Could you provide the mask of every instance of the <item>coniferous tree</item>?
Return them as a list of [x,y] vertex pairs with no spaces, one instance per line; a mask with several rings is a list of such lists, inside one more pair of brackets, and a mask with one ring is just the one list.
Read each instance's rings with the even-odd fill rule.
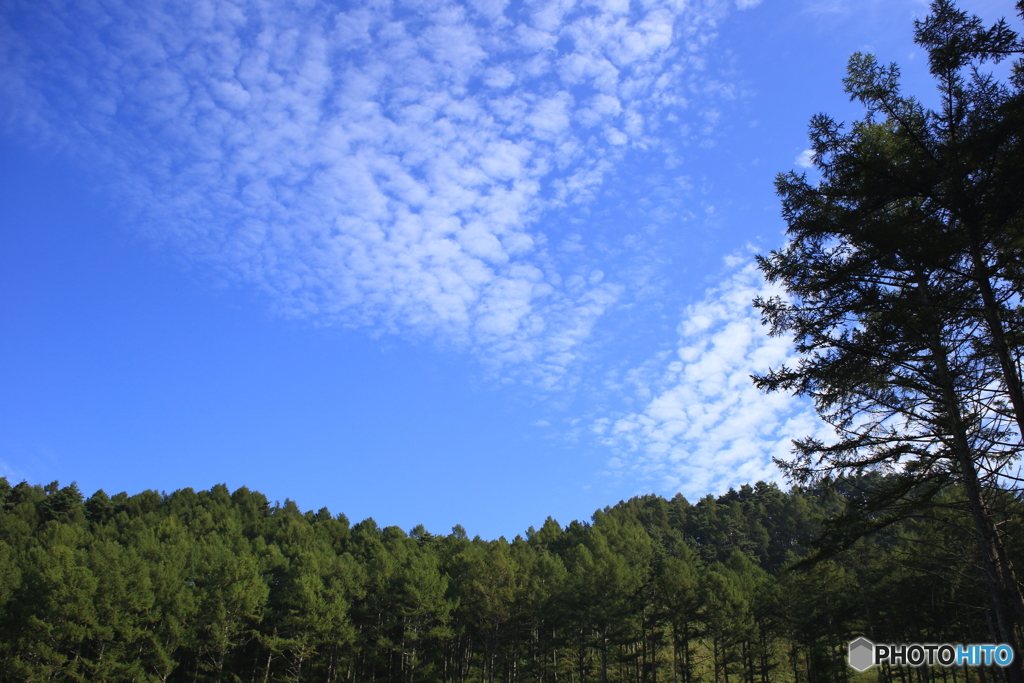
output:
[[[754,379],[763,390],[788,390],[809,396],[838,436],[832,444],[809,438],[796,442],[796,457],[780,464],[796,482],[814,484],[876,469],[895,475],[876,481],[867,496],[853,500],[824,537],[827,553],[849,546],[859,536],[925,510],[952,485],[964,487],[1001,639],[1020,650],[1024,600],[989,502],[1002,474],[1024,449],[1024,401],[1021,397],[1017,306],[1021,292],[1018,268],[1022,209],[1019,200],[1024,73],[1019,61],[1008,84],[980,72],[983,63],[996,62],[1024,50],[1016,35],[1002,20],[987,29],[945,0],[934,1],[928,18],[916,24],[915,40],[925,48],[943,101],[937,112],[900,93],[898,68],[880,65],[870,55],[854,54],[845,83],[848,93],[867,107],[868,117],[847,129],[824,114],[811,119],[811,137],[821,181],[813,185],[804,175],[784,174],[776,181],[791,242],[758,262],[768,281],[782,283],[791,300],[775,297],[755,301],[773,334],[792,334],[802,358],[796,367],[780,367]],[[1020,662],[1011,667],[1012,680],[1021,681]]]

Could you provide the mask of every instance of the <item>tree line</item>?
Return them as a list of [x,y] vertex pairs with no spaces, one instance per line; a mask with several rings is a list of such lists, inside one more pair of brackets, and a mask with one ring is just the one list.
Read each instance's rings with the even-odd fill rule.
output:
[[[293,501],[272,504],[259,492],[215,486],[210,491],[82,496],[75,485],[0,485],[0,681],[188,681],[519,682],[752,683],[844,683],[857,675],[845,665],[846,644],[861,633],[878,642],[998,642],[978,546],[970,541],[970,509],[964,491],[950,488],[929,515],[909,519],[858,541],[850,550],[800,570],[787,569],[810,554],[823,522],[887,485],[883,475],[868,475],[823,488],[794,488],[788,492],[762,482],[691,504],[682,497],[641,496],[595,512],[591,520],[562,525],[551,519],[512,540],[469,538],[459,525],[448,535],[378,526],[371,518],[355,524],[325,509],[302,512]],[[870,677],[883,683],[984,683],[1001,671],[885,668]],[[1008,494],[993,508],[1010,539],[1024,539],[1022,500]],[[1007,546],[1015,559],[1024,559],[1024,546],[1014,541]]]

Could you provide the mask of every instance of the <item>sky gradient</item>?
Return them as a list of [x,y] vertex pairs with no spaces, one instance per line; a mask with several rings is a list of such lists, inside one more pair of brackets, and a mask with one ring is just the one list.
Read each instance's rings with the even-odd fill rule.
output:
[[[37,483],[77,481],[84,493],[244,486],[300,506],[444,533],[457,523],[486,538],[515,535],[551,515],[563,523],[639,493],[682,494],[691,500],[757,479],[780,480],[770,458],[789,453],[790,440],[822,430],[806,404],[785,395],[760,396],[748,377],[791,356],[787,340],[767,338],[749,304],[764,289],[752,255],[782,246],[784,228],[771,184],[776,173],[808,165],[806,123],[819,110],[848,121],[860,116],[841,91],[849,54],[863,50],[902,65],[907,91],[931,97],[923,55],[911,42],[912,23],[928,6],[911,0],[661,0],[590,2],[258,2],[215,0],[168,2],[8,0],[0,13],[0,476]],[[1012,4],[974,0],[960,5],[987,20],[1013,15]]]

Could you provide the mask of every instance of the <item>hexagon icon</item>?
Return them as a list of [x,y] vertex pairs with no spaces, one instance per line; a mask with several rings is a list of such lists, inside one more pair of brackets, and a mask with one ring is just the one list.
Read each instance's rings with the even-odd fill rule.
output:
[[874,646],[873,642],[863,637],[860,637],[849,643],[848,648],[848,660],[851,667],[860,672],[865,671],[873,665],[873,656]]

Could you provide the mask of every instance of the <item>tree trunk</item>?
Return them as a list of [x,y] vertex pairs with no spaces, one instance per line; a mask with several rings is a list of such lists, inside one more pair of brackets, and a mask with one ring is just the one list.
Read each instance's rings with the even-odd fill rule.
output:
[[[947,351],[940,341],[937,329],[933,326],[928,332],[938,388],[941,392],[953,438],[952,448],[958,465],[972,515],[978,544],[988,585],[992,596],[999,633],[1003,643],[1010,644],[1016,654],[1022,652],[1015,622],[1013,605],[1020,600],[1019,588],[1012,579],[1006,566],[1001,561],[1007,558],[993,520],[985,503],[982,488],[962,415],[961,404],[949,369]],[[1024,683],[1020,657],[1016,657],[1006,669],[1010,683]],[[921,294],[927,303],[927,295],[922,285]]]

